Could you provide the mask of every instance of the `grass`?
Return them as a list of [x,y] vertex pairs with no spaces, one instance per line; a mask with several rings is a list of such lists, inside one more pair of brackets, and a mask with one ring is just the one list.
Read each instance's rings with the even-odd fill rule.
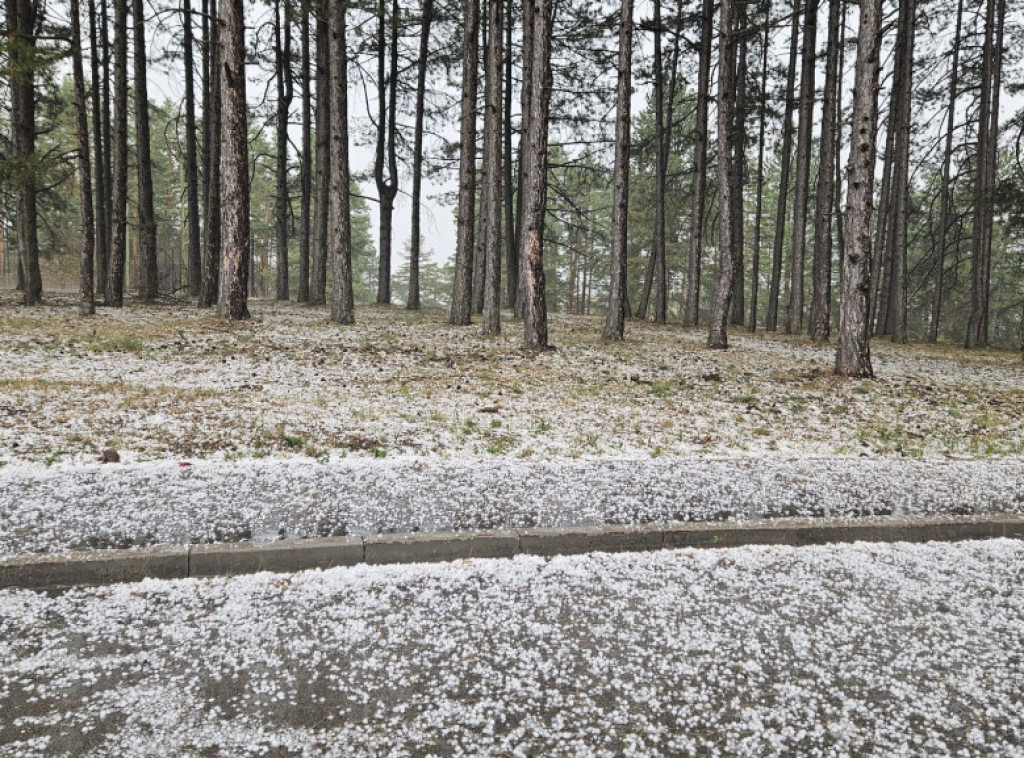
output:
[[[969,353],[951,345],[874,343],[876,380],[839,380],[830,374],[833,348],[779,335],[733,333],[730,351],[706,351],[703,331],[629,323],[625,341],[608,345],[600,340],[600,318],[551,314],[550,332],[557,351],[533,356],[521,351],[516,328],[484,340],[477,327],[451,328],[441,310],[359,308],[354,328],[328,323],[324,309],[254,301],[252,321],[231,325],[189,305],[101,310],[95,318],[78,319],[71,302],[30,309],[5,307],[0,346],[0,460],[48,464],[95,460],[96,451],[116,440],[120,451],[147,458],[300,455],[319,460],[345,455],[363,455],[615,456],[768,455],[814,456],[863,452],[894,456],[1019,455],[1024,448],[1024,365],[1015,352],[991,350]],[[479,416],[480,408],[500,408],[498,416]]]

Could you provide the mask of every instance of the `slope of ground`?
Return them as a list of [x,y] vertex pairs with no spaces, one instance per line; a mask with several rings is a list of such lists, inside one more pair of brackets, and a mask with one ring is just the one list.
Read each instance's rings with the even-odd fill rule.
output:
[[797,457],[839,455],[935,457],[1019,455],[1024,449],[1024,365],[1012,351],[967,352],[947,347],[874,343],[876,381],[850,381],[832,377],[833,348],[779,335],[734,335],[728,352],[706,351],[704,331],[630,323],[625,343],[603,344],[597,318],[553,315],[550,334],[556,350],[534,357],[519,351],[519,324],[507,322],[502,337],[482,339],[477,328],[450,328],[440,311],[362,308],[355,327],[328,324],[324,310],[254,301],[252,321],[231,325],[183,304],[100,311],[95,318],[80,319],[69,301],[35,308],[3,307],[0,316],[0,463],[59,464],[93,462],[102,450],[114,447],[125,461],[198,458],[306,457],[320,460],[397,455],[523,459],[692,457],[705,455]]

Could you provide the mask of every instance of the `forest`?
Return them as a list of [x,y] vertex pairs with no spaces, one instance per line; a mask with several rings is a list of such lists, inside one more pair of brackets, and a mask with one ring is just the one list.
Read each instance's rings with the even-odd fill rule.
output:
[[[547,311],[605,316],[604,339],[622,339],[630,318],[708,329],[708,346],[726,348],[729,328],[790,334],[838,344],[836,373],[870,377],[869,340],[946,342],[970,348],[1023,345],[1024,252],[1019,240],[1023,180],[1018,15],[1002,0],[804,1],[595,3],[572,0],[355,1],[283,0],[251,5],[237,0],[90,0],[65,3],[9,0],[0,52],[0,275],[28,306],[52,292],[79,292],[83,314],[128,303],[188,298],[229,318],[245,318],[249,296],[329,306],[332,321],[353,323],[356,303],[446,307],[452,325],[479,323],[485,335],[498,332],[509,318],[521,321],[526,349],[547,347]],[[442,188],[434,200],[454,214],[454,238],[426,239],[421,218],[426,181]]]

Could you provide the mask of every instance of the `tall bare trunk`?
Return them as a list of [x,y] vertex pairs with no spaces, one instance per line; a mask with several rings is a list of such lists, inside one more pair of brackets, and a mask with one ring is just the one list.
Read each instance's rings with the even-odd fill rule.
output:
[[507,308],[515,309],[518,295],[518,250],[515,231],[516,222],[515,199],[513,180],[514,157],[512,145],[513,61],[513,38],[514,16],[512,10],[513,0],[505,0],[505,68],[503,135],[504,143],[503,182],[505,225],[504,237],[506,254],[506,287],[505,304]]
[[548,332],[543,259],[543,241],[547,202],[547,169],[549,113],[552,83],[551,52],[553,13],[552,0],[525,0],[524,25],[529,25],[529,77],[526,81],[528,108],[524,113],[523,141],[523,213],[520,258],[525,349],[544,350],[548,348]]
[[765,325],[766,331],[776,331],[778,324],[778,314],[781,289],[781,277],[788,208],[792,154],[793,128],[792,124],[795,99],[796,72],[799,46],[799,22],[801,5],[799,0],[794,0],[792,7],[789,64],[787,70],[784,113],[782,128],[783,139],[780,172],[780,181],[774,235],[772,265],[769,283],[769,294]]
[[114,91],[112,125],[112,238],[105,297],[105,305],[113,307],[122,307],[125,277],[126,255],[127,215],[127,0],[113,0],[114,13],[113,66]]
[[185,176],[187,197],[187,257],[189,294],[196,297],[200,294],[201,284],[201,257],[198,179],[195,98],[193,82],[194,73],[191,0],[183,0],[183,32],[185,84],[186,134]]
[[288,187],[288,129],[291,103],[294,93],[291,66],[291,26],[287,0],[281,9],[281,0],[275,0],[275,63],[277,82],[276,138],[275,242],[276,268],[276,300],[288,301],[290,295],[289,288],[288,222],[290,203]]
[[891,253],[892,269],[890,296],[890,327],[892,342],[907,342],[907,267],[910,133],[911,129],[911,101],[913,74],[913,56],[916,20],[916,0],[903,0],[900,4],[900,18],[899,23],[902,40],[897,42],[897,53],[901,58],[900,68],[902,75],[894,85],[899,87],[895,103],[898,109],[894,114],[898,123],[895,137],[893,214],[892,218],[893,230]]
[[708,95],[710,84],[711,56],[714,0],[703,0],[701,14],[701,37],[698,70],[697,97],[694,133],[694,165],[687,278],[684,320],[684,326],[696,326],[699,318],[699,304],[704,222],[706,199],[707,148],[708,138]]
[[95,0],[89,0],[88,6],[89,24],[91,81],[92,98],[91,103],[92,113],[95,183],[95,205],[94,218],[96,230],[93,272],[94,296],[105,279],[109,246],[109,220],[106,215],[108,204],[106,197],[108,190],[105,180],[105,157],[101,110],[102,106],[100,65],[101,61],[101,51],[97,30],[99,19]]
[[355,320],[351,257],[351,223],[349,189],[350,178],[349,161],[347,93],[347,0],[333,0],[330,17],[331,48],[330,57],[331,124],[331,161],[330,224],[332,271],[331,320],[341,324],[353,324]]
[[[377,139],[374,166],[374,177],[379,199],[379,244],[378,281],[376,303],[381,304],[391,304],[391,278],[392,236],[394,201],[398,191],[396,140],[399,8],[397,0],[392,0],[391,17],[389,26],[386,0],[378,0],[378,39],[377,43],[378,87]],[[386,58],[389,63],[386,74],[385,67]]]
[[223,112],[221,132],[222,148],[221,191],[222,198],[221,219],[223,245],[219,289],[218,313],[223,319],[240,320],[250,317],[247,305],[250,256],[250,206],[247,109],[246,100],[244,0],[221,0],[220,20],[224,33],[220,68]]
[[316,112],[315,117],[316,139],[316,163],[312,236],[311,263],[310,305],[321,305],[326,303],[326,286],[328,263],[332,145],[331,94],[331,56],[332,52],[330,22],[334,0],[317,0],[316,33]]
[[311,217],[312,174],[313,166],[311,116],[312,112],[311,95],[310,19],[311,3],[307,0],[302,0],[300,26],[301,44],[300,42],[301,92],[302,111],[301,116],[302,142],[300,166],[300,219],[298,281],[296,298],[299,303],[309,302]]
[[832,228],[835,170],[835,134],[837,127],[838,58],[841,41],[840,14],[840,0],[829,0],[829,19],[826,55],[826,65],[814,227],[813,286],[810,331],[814,342],[827,342],[830,336],[832,257]]
[[717,176],[719,199],[719,249],[718,266],[708,340],[708,348],[723,349],[728,348],[728,332],[727,327],[733,282],[733,268],[736,260],[733,207],[735,183],[733,173],[736,169],[731,130],[736,127],[736,35],[733,0],[721,0],[720,9],[719,79],[718,86],[718,157]]
[[143,0],[133,0],[133,21],[136,151],[136,168],[138,188],[138,236],[140,268],[139,297],[143,300],[154,300],[158,294],[159,275],[157,253],[157,231],[154,204],[151,158],[151,148],[147,75],[147,59]]
[[611,239],[611,275],[609,305],[603,335],[605,340],[623,340],[626,311],[628,206],[629,186],[630,114],[632,52],[633,0],[622,0],[619,27],[619,43],[615,130],[615,155],[613,173],[613,197]]
[[71,0],[71,44],[76,116],[76,129],[78,141],[78,163],[82,208],[82,246],[80,256],[80,296],[79,311],[82,316],[95,314],[93,271],[93,261],[95,241],[93,208],[92,175],[85,80],[82,57],[79,0]]
[[964,1],[959,0],[957,10],[949,80],[949,94],[942,171],[942,182],[940,206],[939,237],[935,253],[936,257],[935,285],[928,336],[930,342],[937,342],[939,331],[944,280],[945,255],[950,224],[950,216],[952,203],[951,176],[951,167],[955,126],[955,116],[959,77],[959,61]]
[[222,235],[221,226],[221,141],[222,119],[221,109],[222,97],[221,89],[222,71],[220,36],[217,7],[217,0],[209,0],[210,23],[209,28],[209,81],[204,84],[205,95],[204,114],[209,111],[208,130],[204,135],[204,149],[208,162],[206,168],[207,177],[204,207],[203,252],[203,274],[199,307],[213,307],[218,301],[220,283]]
[[[758,145],[758,156],[756,202],[751,268],[751,293],[748,328],[750,332],[756,332],[760,281],[760,263],[761,229],[763,210],[764,161],[767,111],[767,92],[768,52],[770,44],[770,24],[765,23],[764,34],[761,47],[761,94]],[[769,3],[765,10],[765,21],[770,17],[771,7]]]
[[503,22],[502,0],[486,0],[488,11],[488,26],[489,30],[486,74],[483,153],[485,185],[483,189],[482,204],[485,210],[482,221],[484,281],[483,286],[483,333],[488,336],[500,332],[501,278],[502,148]]
[[805,12],[797,144],[797,159],[794,195],[790,297],[787,309],[786,333],[797,334],[803,333],[806,226],[808,205],[815,90],[815,61],[818,0],[806,0]]
[[655,298],[653,321],[661,324],[665,323],[666,310],[665,305],[666,266],[665,253],[665,202],[667,147],[665,135],[666,131],[664,120],[665,100],[664,66],[663,62],[661,0],[654,0],[653,34],[654,40],[653,74],[655,162],[654,182],[655,202],[651,254],[642,292],[636,313],[637,319],[646,320],[651,293],[653,289]]
[[409,278],[409,290],[407,304],[408,310],[418,310],[420,306],[420,280],[419,275],[421,251],[421,204],[426,80],[430,47],[430,32],[433,13],[433,0],[423,0],[421,12],[421,29],[417,73],[412,180],[412,203]]
[[449,320],[452,325],[470,325],[472,312],[472,284],[475,235],[476,156],[476,107],[478,83],[478,48],[479,0],[463,0],[464,21],[463,26],[462,85],[460,127],[460,155],[456,258],[452,300]]
[[852,136],[848,173],[846,249],[843,258],[843,274],[835,374],[842,376],[868,378],[873,376],[870,353],[869,309],[871,265],[872,222],[878,117],[878,96],[881,7],[881,0],[860,0],[861,7],[855,79]]
[[745,258],[745,213],[744,190],[746,168],[747,64],[747,36],[740,31],[745,30],[747,18],[744,4],[735,9],[735,24],[739,38],[737,42],[736,59],[734,124],[731,130],[731,143],[733,154],[733,163],[731,177],[733,184],[731,193],[732,207],[732,248],[734,252],[731,306],[731,324],[743,327],[745,315],[744,280]]
[[13,47],[11,53],[12,83],[12,132],[14,153],[20,164],[25,167],[17,183],[17,216],[19,264],[24,277],[23,301],[25,305],[34,305],[42,297],[42,284],[39,263],[38,245],[37,178],[33,160],[36,149],[35,142],[36,131],[35,126],[36,103],[35,90],[37,8],[33,0],[9,0],[8,21],[13,34]]

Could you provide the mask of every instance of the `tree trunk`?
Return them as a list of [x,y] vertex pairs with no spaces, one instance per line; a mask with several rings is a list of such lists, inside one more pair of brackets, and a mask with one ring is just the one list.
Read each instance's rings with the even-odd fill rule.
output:
[[697,97],[694,133],[694,161],[686,299],[685,303],[684,326],[697,326],[699,317],[699,304],[703,234],[706,197],[707,149],[708,137],[708,95],[710,82],[713,12],[714,0],[703,0],[701,14],[701,43],[698,67]]
[[907,341],[907,269],[910,135],[911,125],[911,101],[913,74],[913,55],[916,19],[915,14],[916,0],[903,0],[900,4],[900,33],[902,45],[898,39],[896,54],[901,57],[900,69],[902,76],[893,84],[898,94],[894,102],[898,109],[894,114],[898,123],[895,135],[894,178],[895,186],[893,214],[893,244],[890,251],[892,266],[889,315],[892,342],[903,343]]
[[505,0],[505,47],[504,124],[504,139],[503,186],[505,223],[504,236],[506,255],[506,308],[515,309],[518,295],[518,250],[515,231],[515,199],[513,183],[513,173],[514,161],[512,143],[513,65],[513,34],[514,18],[512,10],[513,0]]
[[100,57],[101,51],[98,40],[97,27],[99,20],[95,0],[89,0],[88,6],[89,20],[93,140],[95,179],[95,205],[94,218],[96,230],[96,238],[93,269],[91,273],[94,288],[93,303],[95,303],[95,294],[105,279],[109,249],[109,220],[106,215],[107,206],[104,164],[105,164],[101,109],[102,103],[101,90]]
[[728,332],[727,327],[733,282],[735,259],[734,221],[735,157],[731,129],[736,128],[736,32],[734,18],[733,0],[720,0],[720,25],[717,140],[718,144],[718,157],[717,176],[719,199],[719,259],[708,340],[708,348],[723,349],[728,348]]
[[[102,171],[104,190],[102,196],[97,193],[99,201],[103,206],[105,249],[97,265],[95,281],[96,295],[104,298],[109,275],[110,258],[112,254],[113,222],[113,185],[112,148],[113,142],[111,116],[111,51],[110,46],[108,0],[100,0],[100,44],[102,51],[102,96],[101,123],[103,147]],[[102,263],[102,271],[98,267]]]
[[840,23],[840,0],[829,0],[829,18],[825,78],[814,228],[813,287],[810,329],[812,340],[819,343],[828,341],[830,334],[832,259],[832,227],[834,191],[835,134],[838,120],[836,100],[838,85],[838,66],[839,48],[842,43]]
[[328,262],[331,173],[332,149],[331,42],[330,18],[332,14],[331,3],[338,0],[318,0],[316,22],[316,72],[317,90],[315,122],[316,132],[316,164],[311,259],[310,305],[322,305],[326,303],[326,285]]
[[80,257],[80,297],[79,312],[83,317],[95,314],[93,271],[93,261],[95,241],[94,232],[92,177],[85,80],[82,57],[79,0],[71,0],[70,14],[71,20],[71,48],[75,96],[76,128],[78,143],[78,162],[82,208],[82,245]]
[[848,169],[846,249],[844,254],[839,326],[835,373],[841,376],[868,378],[873,376],[870,354],[869,300],[871,292],[871,230],[878,114],[878,96],[881,7],[881,0],[860,0],[861,7],[855,79],[852,141]]
[[805,247],[811,156],[811,150],[815,93],[815,61],[818,0],[806,0],[805,13],[797,145],[797,159],[794,195],[790,297],[787,312],[787,333],[800,335],[803,331]]
[[113,66],[114,91],[112,125],[112,212],[111,217],[112,237],[105,296],[105,305],[122,308],[124,290],[126,259],[127,213],[127,0],[113,0],[114,13]]
[[[396,121],[397,99],[399,7],[397,0],[393,0],[390,27],[387,22],[387,0],[378,0],[378,29],[377,54],[378,92],[377,135],[374,165],[374,177],[379,199],[379,246],[377,304],[391,304],[391,277],[392,237],[394,201],[398,191],[397,157],[396,152]],[[386,74],[385,69],[386,59],[389,64]]]
[[138,236],[140,265],[139,298],[150,302],[158,296],[159,273],[157,251],[157,233],[154,207],[147,74],[147,62],[143,0],[133,0],[134,47],[135,111],[136,146],[136,168],[138,188]]
[[19,264],[24,275],[23,301],[25,305],[34,305],[43,295],[38,250],[37,177],[34,163],[35,151],[35,113],[36,109],[35,88],[36,46],[35,30],[37,9],[33,0],[9,0],[8,21],[13,32],[14,44],[11,53],[11,68],[15,73],[11,82],[12,104],[12,131],[14,154],[19,166],[21,175],[17,182],[17,215]]
[[347,93],[347,33],[346,22],[347,0],[334,0],[330,15],[330,29],[331,41],[330,64],[331,121],[330,224],[332,272],[331,319],[340,324],[351,324],[355,323],[351,255],[350,177],[349,162]]
[[[753,333],[757,328],[758,301],[760,281],[760,262],[761,228],[763,212],[764,159],[767,109],[767,91],[768,55],[771,25],[765,23],[764,36],[762,41],[761,82],[760,92],[761,94],[758,145],[758,157],[756,203],[751,268],[751,293],[748,330]],[[765,21],[770,17],[771,8],[769,3],[765,10]]]
[[244,0],[221,0],[221,16],[224,36],[221,54],[222,150],[221,189],[222,200],[221,219],[223,244],[219,289],[218,313],[223,319],[240,320],[250,317],[247,305],[250,256],[250,203],[247,112],[246,98]]
[[792,124],[796,70],[799,45],[799,19],[801,6],[799,0],[794,0],[792,7],[789,65],[787,71],[784,117],[782,128],[783,135],[780,174],[780,181],[773,247],[772,266],[769,284],[769,295],[765,326],[766,331],[776,331],[778,324],[778,314],[781,286],[781,276],[790,183],[793,131]]
[[482,222],[484,280],[483,287],[483,334],[492,335],[500,332],[501,278],[502,149],[503,19],[502,0],[486,0],[488,11],[488,25],[489,29],[485,97],[483,162],[485,181],[482,202],[484,210]]
[[661,0],[654,0],[653,34],[654,40],[653,74],[655,159],[654,188],[655,193],[654,226],[652,237],[652,247],[647,274],[636,315],[639,320],[646,320],[651,292],[655,292],[654,323],[665,324],[665,295],[664,290],[666,282],[665,239],[665,202],[667,149],[664,118],[664,69],[662,49],[662,33]]
[[479,0],[463,0],[464,25],[463,31],[462,83],[460,130],[460,155],[457,242],[452,300],[449,321],[452,325],[467,325],[471,324],[473,262],[475,234],[476,154],[476,108],[478,81],[478,51],[477,44],[479,20]]
[[221,155],[222,105],[221,82],[222,76],[220,34],[217,9],[217,0],[209,0],[209,10],[211,21],[209,25],[209,81],[205,83],[204,114],[209,111],[209,131],[204,134],[204,151],[208,160],[206,168],[207,177],[204,207],[204,230],[203,273],[199,307],[213,307],[217,302],[220,289],[219,279],[221,268]]
[[627,251],[630,131],[633,5],[633,0],[622,0],[619,31],[618,75],[616,101],[615,138],[615,155],[613,173],[613,197],[611,239],[611,275],[609,305],[603,335],[604,340],[622,340],[624,335],[625,307],[627,280]]
[[301,45],[301,90],[302,112],[301,117],[302,141],[300,169],[300,183],[301,189],[300,212],[299,259],[298,271],[297,302],[308,303],[310,296],[310,255],[312,172],[313,168],[311,114],[311,85],[310,22],[311,3],[307,0],[302,0],[300,25]]
[[935,343],[938,339],[944,279],[945,255],[950,222],[950,216],[952,203],[951,172],[956,103],[958,91],[959,65],[963,11],[964,0],[959,0],[957,10],[949,80],[949,95],[942,169],[942,184],[940,206],[939,239],[935,253],[936,257],[935,285],[928,336],[930,342]]
[[[746,169],[747,49],[746,34],[742,34],[737,42],[736,59],[734,124],[731,130],[731,148],[733,152],[731,180],[734,184],[731,193],[733,269],[731,323],[738,326],[744,326],[745,314],[744,281],[745,217],[744,186]],[[741,4],[735,11],[735,24],[738,34],[745,29],[747,18],[745,5]]]
[[195,100],[193,81],[194,74],[191,0],[183,0],[183,31],[185,83],[186,132],[185,176],[187,191],[187,250],[189,295],[199,297],[201,286],[201,255],[198,186],[198,172]]
[[421,251],[421,204],[426,80],[430,47],[430,32],[433,13],[433,0],[423,0],[421,14],[421,29],[417,74],[412,175],[412,206],[409,275],[409,290],[407,304],[408,310],[420,310],[420,281],[419,274]]
[[[888,289],[882,287],[882,273],[886,255],[892,191],[892,173],[895,138],[891,117],[886,127],[887,132],[883,158],[883,168],[872,264],[869,322],[874,336],[885,332],[884,322],[888,319]],[[885,275],[888,277],[888,268]]]
[[288,133],[290,106],[294,91],[291,69],[291,26],[287,3],[281,8],[281,0],[276,0],[274,8],[275,18],[275,64],[277,85],[276,139],[275,241],[276,268],[276,300],[289,301],[288,222],[290,203],[288,187]]
[[523,213],[520,257],[524,331],[524,347],[528,350],[546,350],[548,346],[548,332],[543,259],[543,241],[547,202],[547,169],[549,113],[552,83],[551,56],[553,13],[552,0],[525,0],[524,26],[529,25],[529,78],[524,81],[529,90],[527,98],[529,108],[524,113],[523,141]]
[[990,162],[989,156],[997,140],[997,131],[993,132],[993,125],[998,123],[993,117],[997,78],[995,72],[997,37],[996,29],[997,17],[997,0],[987,0],[980,97],[974,219],[972,242],[972,268],[971,308],[965,344],[968,349],[987,347],[988,343],[987,323],[989,306],[990,266],[988,255],[991,238],[992,210],[992,188],[994,180],[994,162]]

